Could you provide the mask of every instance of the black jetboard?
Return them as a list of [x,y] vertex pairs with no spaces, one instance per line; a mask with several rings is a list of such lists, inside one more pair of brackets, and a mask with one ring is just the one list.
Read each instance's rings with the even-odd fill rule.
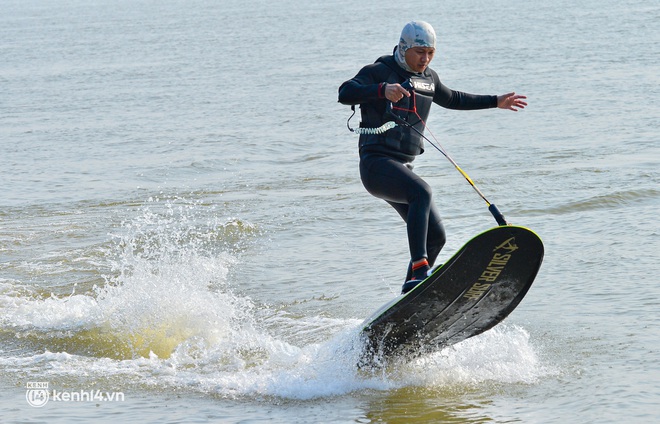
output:
[[478,235],[469,241],[451,258],[411,291],[387,303],[364,322],[361,334],[365,342],[360,366],[373,365],[385,362],[391,357],[400,356],[412,357],[449,346],[486,331],[500,322],[514,310],[528,291],[541,265],[544,252],[542,241],[535,233],[524,227],[506,225],[493,228]]

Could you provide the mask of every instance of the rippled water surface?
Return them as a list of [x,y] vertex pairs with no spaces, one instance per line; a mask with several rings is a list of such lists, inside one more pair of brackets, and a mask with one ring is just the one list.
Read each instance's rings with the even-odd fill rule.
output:
[[[655,422],[660,416],[660,334],[657,329],[659,256],[660,62],[658,55],[660,7],[650,2],[444,2],[419,1],[412,9],[393,2],[185,2],[46,2],[5,0],[0,23],[0,266],[0,413],[3,422],[264,422],[613,422]],[[449,87],[474,93],[499,94],[513,90],[528,95],[530,106],[522,112],[433,110],[428,126],[443,146],[512,223],[531,228],[543,238],[547,256],[527,297],[502,325],[460,344],[374,373],[355,368],[360,322],[399,292],[408,258],[404,227],[395,212],[361,188],[357,167],[356,139],[345,127],[351,110],[336,103],[336,87],[379,56],[391,52],[402,26],[411,19],[425,19],[435,27],[440,45],[432,66]],[[449,163],[431,148],[417,160],[415,170],[431,184],[449,236],[440,262],[475,234],[495,225],[483,202]],[[28,383],[48,382],[50,391],[123,395],[123,401],[99,397],[75,403],[52,399],[40,409],[30,405]]]

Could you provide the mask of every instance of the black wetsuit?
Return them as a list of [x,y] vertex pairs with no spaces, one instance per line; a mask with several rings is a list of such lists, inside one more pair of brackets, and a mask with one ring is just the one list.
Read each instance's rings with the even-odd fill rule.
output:
[[[432,267],[445,242],[445,233],[440,216],[432,200],[432,192],[430,186],[412,171],[411,162],[424,151],[423,139],[415,130],[406,126],[398,126],[382,134],[361,134],[359,139],[360,173],[363,184],[369,193],[386,201],[397,211],[407,224],[409,247],[412,261],[426,257]],[[428,68],[421,74],[409,73],[398,65],[391,55],[381,57],[374,63],[363,67],[354,78],[343,83],[339,89],[339,102],[348,105],[361,105],[361,127],[376,128],[393,119],[385,113],[388,100],[384,96],[384,83],[404,83],[411,80],[414,87],[414,98],[404,98],[396,106],[400,109],[395,113],[422,132],[432,103],[451,109],[471,110],[497,107],[497,96],[474,95],[452,90],[442,84],[436,72]],[[405,280],[411,279],[411,266]],[[416,114],[409,111],[416,106]]]

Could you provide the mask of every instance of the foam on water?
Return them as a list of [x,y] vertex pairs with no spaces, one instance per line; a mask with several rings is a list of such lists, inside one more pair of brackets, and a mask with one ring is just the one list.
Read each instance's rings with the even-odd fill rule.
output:
[[[100,378],[114,380],[123,387],[127,385],[157,391],[175,388],[226,397],[269,397],[307,399],[341,395],[362,390],[386,390],[405,387],[439,387],[480,384],[490,381],[506,383],[532,383],[548,372],[539,361],[524,329],[512,326],[502,326],[450,348],[407,362],[402,361],[381,370],[361,370],[357,368],[360,344],[358,335],[362,319],[320,316],[319,311],[310,310],[308,314],[290,313],[285,307],[260,304],[232,289],[229,279],[231,266],[236,266],[237,247],[256,231],[252,225],[235,219],[199,220],[200,205],[174,205],[168,202],[163,210],[143,209],[138,217],[123,224],[108,255],[113,271],[104,285],[85,292],[72,291],[70,295],[44,297],[13,284],[0,285],[0,305],[4,312],[0,320],[4,340],[12,339],[12,353],[4,352],[0,365],[5,370],[36,370],[44,379],[75,378],[82,380]],[[227,248],[227,238],[232,238],[231,248]]]

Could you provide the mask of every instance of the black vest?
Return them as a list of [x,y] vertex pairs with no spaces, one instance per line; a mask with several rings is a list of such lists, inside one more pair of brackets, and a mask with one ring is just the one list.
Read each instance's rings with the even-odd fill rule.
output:
[[[426,121],[428,117],[436,88],[432,74],[427,70],[422,74],[412,74],[405,71],[397,65],[393,56],[385,56],[376,60],[382,65],[377,68],[377,80],[392,84],[398,83],[408,89],[412,86],[412,97],[405,97],[400,101],[392,105],[392,112],[423,133]],[[406,157],[414,157],[424,152],[424,144],[421,135],[408,126],[398,125],[382,134],[361,134],[359,141],[359,147],[375,146],[384,147],[388,151],[400,154]],[[386,99],[375,103],[360,104],[362,119],[360,126],[368,128],[376,128],[393,119],[385,110]]]

